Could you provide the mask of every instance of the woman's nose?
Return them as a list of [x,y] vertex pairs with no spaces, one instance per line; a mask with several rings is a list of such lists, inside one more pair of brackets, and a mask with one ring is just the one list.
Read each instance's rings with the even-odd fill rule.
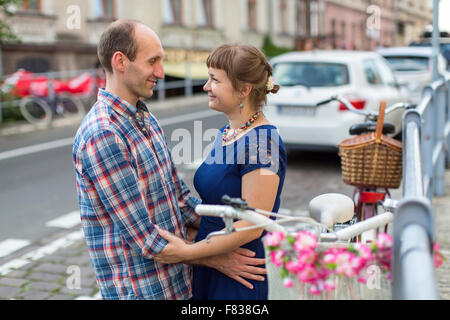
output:
[[210,82],[209,80],[208,80],[203,87],[204,92],[205,91],[209,91],[210,89],[210,84],[209,86]]

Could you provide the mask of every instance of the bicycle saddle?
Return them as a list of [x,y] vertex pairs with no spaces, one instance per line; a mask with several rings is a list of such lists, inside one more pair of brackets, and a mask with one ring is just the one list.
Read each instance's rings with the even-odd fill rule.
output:
[[[376,131],[376,127],[377,123],[375,122],[369,121],[371,122],[367,122],[355,124],[350,127],[349,131],[350,135],[357,135]],[[386,122],[383,125],[383,134],[390,134],[395,132],[395,127],[392,123]]]
[[354,205],[353,200],[349,197],[342,194],[334,193],[326,193],[318,196],[312,199],[309,204],[309,208],[310,216],[317,221],[322,224],[330,228],[337,223],[343,223],[348,221],[352,219],[354,215]]

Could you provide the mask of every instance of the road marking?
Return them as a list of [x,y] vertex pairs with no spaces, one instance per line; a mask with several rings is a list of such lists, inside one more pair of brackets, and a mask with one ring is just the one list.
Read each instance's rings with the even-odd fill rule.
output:
[[45,224],[45,226],[50,227],[69,229],[76,226],[81,223],[80,216],[80,212],[78,211],[74,211],[67,214],[54,219],[49,221]]
[[190,170],[197,170],[200,165],[202,164],[203,160],[202,158],[197,158],[199,159],[195,159],[192,163],[188,163],[183,166],[185,169]]
[[70,138],[66,138],[53,141],[29,146],[8,151],[2,152],[0,154],[0,160],[3,160],[34,153],[65,146],[73,144],[74,138],[72,137]]
[[[29,146],[7,151],[0,152],[0,160],[4,160],[34,153],[66,146],[73,144],[74,136],[69,138],[65,138],[53,141]],[[207,110],[198,112],[182,115],[172,117],[159,120],[160,126],[165,126],[189,121],[199,119],[205,118],[218,115],[217,111],[210,110]]]
[[201,119],[205,118],[219,115],[219,113],[213,110],[203,110],[205,111],[201,111],[193,113],[176,116],[159,120],[160,125],[163,126],[190,121],[192,120]]
[[27,246],[31,243],[30,241],[21,239],[7,239],[5,240],[0,242],[0,258],[1,258],[10,254]]
[[83,234],[82,230],[78,230],[56,240],[46,245],[25,254],[19,258],[10,261],[0,266],[0,275],[5,275],[14,269],[20,268],[47,255],[52,254],[58,250],[69,246],[79,240],[83,239]]

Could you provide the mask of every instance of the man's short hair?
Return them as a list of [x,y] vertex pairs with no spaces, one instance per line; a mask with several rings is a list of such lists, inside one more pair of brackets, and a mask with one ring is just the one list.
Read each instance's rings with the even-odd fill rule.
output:
[[111,62],[112,57],[115,52],[119,51],[126,55],[130,61],[134,61],[138,50],[138,46],[135,40],[134,32],[136,24],[140,23],[139,21],[128,19],[122,19],[116,21],[109,25],[102,35],[98,46],[97,53],[99,60],[101,64],[107,72],[111,73],[113,72]]

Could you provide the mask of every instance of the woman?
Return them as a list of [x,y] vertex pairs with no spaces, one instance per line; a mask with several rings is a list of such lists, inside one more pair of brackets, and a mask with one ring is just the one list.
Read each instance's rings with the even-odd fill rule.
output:
[[[224,194],[245,199],[249,206],[269,211],[277,212],[280,205],[280,196],[285,176],[286,164],[286,154],[285,149],[276,129],[264,116],[261,110],[268,93],[277,93],[279,86],[273,84],[272,68],[263,54],[257,49],[251,46],[239,45],[224,45],[215,49],[207,59],[209,79],[204,88],[209,97],[209,107],[226,115],[229,120],[229,124],[221,129],[210,154],[198,169],[194,177],[194,185],[204,204],[223,204],[221,199]],[[155,257],[157,261],[169,263],[187,261],[228,252],[240,247],[246,248],[255,252],[257,258],[264,258],[264,249],[261,239],[264,230],[262,228],[213,237],[208,244],[204,239],[211,232],[224,229],[224,224],[221,218],[203,216],[195,243],[190,244],[180,239],[170,236],[166,231],[160,230],[161,235],[169,241],[166,247],[166,255]],[[194,267],[194,299],[267,299],[267,279],[260,281],[250,280],[252,289],[246,287],[216,270],[208,267]],[[238,221],[233,224],[235,228],[250,226],[248,222]]]

